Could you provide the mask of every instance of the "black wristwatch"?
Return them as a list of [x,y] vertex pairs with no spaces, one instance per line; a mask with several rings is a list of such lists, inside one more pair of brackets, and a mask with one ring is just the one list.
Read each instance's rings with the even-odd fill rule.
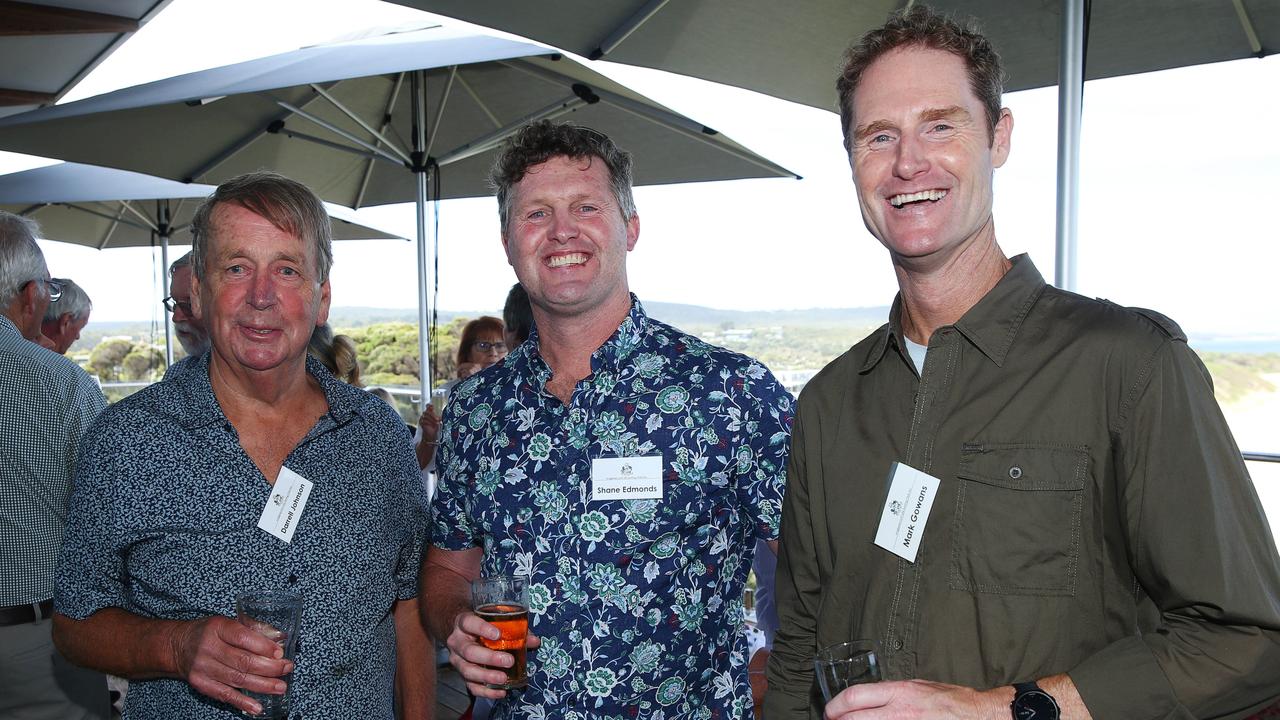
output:
[[1014,683],[1015,697],[1011,704],[1012,716],[1014,720],[1059,720],[1060,714],[1060,709],[1054,698],[1043,690],[1034,682]]

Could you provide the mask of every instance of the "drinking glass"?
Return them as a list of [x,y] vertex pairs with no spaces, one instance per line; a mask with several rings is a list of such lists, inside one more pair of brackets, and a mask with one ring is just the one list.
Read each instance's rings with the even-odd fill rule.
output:
[[481,577],[471,583],[472,603],[473,611],[482,619],[496,626],[501,633],[497,641],[482,637],[481,641],[487,648],[508,652],[514,657],[514,664],[509,668],[497,668],[505,671],[507,675],[506,682],[498,684],[488,684],[493,689],[509,689],[523,687],[527,684],[526,667],[526,644],[528,628],[528,592],[529,578],[525,575],[501,575]]
[[[294,593],[279,591],[249,591],[237,594],[236,599],[237,618],[240,623],[266,636],[282,648],[285,659],[294,660],[299,626],[302,611],[302,598]],[[292,671],[281,679],[286,682],[285,695],[266,694],[243,690],[245,694],[259,702],[264,710],[253,718],[287,718],[289,711],[292,686]]]
[[874,641],[866,640],[855,640],[829,646],[819,651],[814,659],[817,678],[825,701],[830,702],[832,698],[851,685],[876,682],[882,679]]

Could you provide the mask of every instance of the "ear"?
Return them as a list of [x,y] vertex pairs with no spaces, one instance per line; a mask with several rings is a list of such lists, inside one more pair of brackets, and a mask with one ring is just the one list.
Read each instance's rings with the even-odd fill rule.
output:
[[508,264],[514,267],[514,262],[511,255],[511,249],[509,245],[509,238],[507,233],[504,229],[500,235],[500,237],[504,253],[508,259]]
[[626,221],[627,233],[627,251],[633,250],[638,240],[640,229],[640,219],[638,214],[633,214],[630,219]]
[[191,296],[190,301],[194,318],[204,323],[204,317],[202,311],[202,283],[192,269],[190,282],[191,286]]
[[331,287],[328,279],[320,287],[320,305],[316,323],[317,327],[327,322],[329,314],[331,299]]
[[56,323],[57,333],[60,337],[68,333],[69,329],[75,324],[75,318],[69,313],[63,313],[58,319]]
[[992,166],[997,168],[1002,166],[1006,161],[1009,155],[1011,147],[1011,135],[1014,123],[1011,111],[1007,108],[1002,108],[999,119],[993,131],[992,146]]

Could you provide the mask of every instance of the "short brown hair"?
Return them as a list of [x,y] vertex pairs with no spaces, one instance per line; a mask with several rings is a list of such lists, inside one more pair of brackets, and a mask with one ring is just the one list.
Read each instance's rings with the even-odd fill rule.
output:
[[994,128],[1001,115],[1001,99],[1005,76],[999,55],[972,18],[962,22],[925,5],[916,5],[892,15],[884,25],[867,33],[846,52],[844,66],[837,82],[845,149],[851,150],[852,99],[863,74],[871,64],[894,49],[914,46],[948,52],[964,60],[973,92],[985,107],[988,123],[989,141],[994,140]]
[[205,278],[205,264],[209,241],[216,229],[212,220],[213,212],[219,204],[234,203],[264,218],[278,229],[314,245],[317,264],[318,282],[326,282],[333,261],[332,246],[332,231],[329,217],[320,198],[304,185],[275,172],[259,171],[238,176],[221,184],[198,208],[192,222],[193,247],[191,251],[193,274],[203,282]]
[[544,120],[526,125],[505,141],[490,172],[490,184],[497,194],[502,232],[507,232],[512,200],[510,189],[524,177],[528,169],[556,157],[587,159],[597,158],[604,162],[609,174],[611,191],[618,204],[624,221],[628,221],[637,214],[632,191],[632,158],[630,153],[620,148],[606,135],[593,129],[569,124],[559,124]]

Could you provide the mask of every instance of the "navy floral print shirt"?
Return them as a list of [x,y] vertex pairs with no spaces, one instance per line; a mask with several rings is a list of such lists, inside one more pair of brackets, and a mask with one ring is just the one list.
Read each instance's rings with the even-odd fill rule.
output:
[[[579,382],[567,405],[544,389],[552,371],[538,353],[537,332],[502,362],[456,386],[446,409],[438,458],[442,474],[433,507],[432,543],[447,550],[484,549],[482,573],[530,574],[530,629],[542,638],[541,648],[529,651],[529,687],[511,692],[495,709],[498,718],[633,719],[751,718],[742,599],[756,539],[777,538],[793,409],[792,398],[760,363],[742,355],[715,347],[648,317],[633,296],[632,309],[615,334],[591,356],[592,375]],[[661,455],[663,499],[592,500],[592,459]]]
[[[192,360],[187,372],[149,387],[109,407],[87,431],[71,500],[55,593],[56,611],[79,620],[107,607],[117,607],[147,618],[191,620],[214,614],[235,617],[235,593],[247,590],[291,590],[303,596],[289,720],[392,720],[396,650],[392,604],[416,596],[419,567],[427,530],[427,497],[399,415],[377,397],[337,380],[319,363],[308,357],[307,367],[325,393],[329,408],[283,463],[315,484],[289,544],[256,527],[271,488],[244,450],[214,396],[208,374],[209,353]],[[195,692],[182,679],[131,680],[124,710],[125,720],[242,718],[238,710]]]

